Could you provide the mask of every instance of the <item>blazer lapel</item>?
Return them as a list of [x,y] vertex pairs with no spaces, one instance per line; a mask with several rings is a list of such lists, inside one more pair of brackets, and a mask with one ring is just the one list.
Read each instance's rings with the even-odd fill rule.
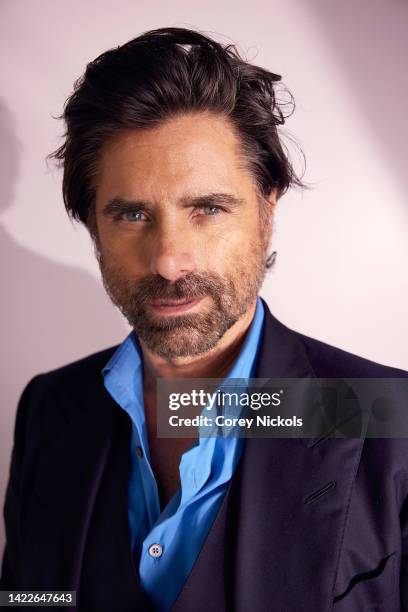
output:
[[24,580],[27,589],[33,584],[38,588],[78,589],[81,564],[88,529],[97,494],[112,444],[112,432],[114,423],[112,409],[104,403],[97,414],[96,407],[102,405],[99,391],[89,404],[72,406],[63,398],[54,399],[50,397],[46,398],[47,405],[44,410],[46,417],[33,479],[29,484],[30,492],[24,518],[22,540],[24,564]]
[[[49,398],[41,443],[32,480],[25,485],[29,490],[24,510],[21,555],[25,562],[21,579],[26,589],[63,590],[76,590],[83,609],[110,612],[117,605],[119,597],[126,593],[121,610],[128,612],[141,604],[144,610],[145,597],[139,584],[130,549],[130,537],[127,513],[128,483],[130,464],[130,423],[128,417],[121,411],[105,389],[100,375],[88,389],[83,389],[76,402],[71,398]],[[97,594],[98,602],[91,601],[92,591]],[[115,582],[120,583],[121,589],[114,588]]]
[[[245,440],[246,448],[240,463],[231,481],[222,505],[194,567],[173,608],[175,612],[191,610],[206,612],[210,609],[239,612],[262,612],[266,609],[326,611],[332,608],[334,584],[351,493],[363,446],[363,439],[252,439]],[[274,318],[264,301],[265,317],[263,337],[256,373],[257,378],[297,378],[316,377],[302,344],[295,334]]]

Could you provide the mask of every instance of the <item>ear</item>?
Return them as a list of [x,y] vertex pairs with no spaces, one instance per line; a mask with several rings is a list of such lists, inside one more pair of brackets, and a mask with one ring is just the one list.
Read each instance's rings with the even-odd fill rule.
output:
[[274,207],[276,206],[277,200],[277,193],[278,191],[276,187],[270,192],[270,193],[267,199],[271,206],[274,213]]

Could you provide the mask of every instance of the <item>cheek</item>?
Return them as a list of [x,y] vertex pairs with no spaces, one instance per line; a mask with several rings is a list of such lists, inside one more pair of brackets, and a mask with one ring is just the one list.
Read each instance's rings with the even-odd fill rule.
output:
[[260,222],[252,217],[252,216],[241,221],[228,231],[223,232],[222,239],[219,241],[223,248],[244,253],[251,251],[255,245],[260,244],[261,238]]
[[117,239],[110,232],[100,232],[99,248],[104,269],[114,275],[120,277],[137,277],[141,273],[143,265],[133,245],[129,241]]
[[216,246],[210,250],[211,254],[211,259],[208,263],[208,269],[221,274],[239,275],[248,269],[251,269],[259,255],[259,241],[256,236],[253,236],[248,233],[243,231],[226,233],[219,239]]
[[132,236],[121,231],[111,223],[107,223],[101,222],[98,227],[100,243],[102,251],[108,256],[121,259],[126,259],[132,255],[136,251],[137,243],[134,236]]
[[117,241],[113,240],[111,235],[109,233],[103,231],[99,231],[99,246],[101,254],[105,261],[105,262],[110,264],[122,258],[119,247],[120,245]]

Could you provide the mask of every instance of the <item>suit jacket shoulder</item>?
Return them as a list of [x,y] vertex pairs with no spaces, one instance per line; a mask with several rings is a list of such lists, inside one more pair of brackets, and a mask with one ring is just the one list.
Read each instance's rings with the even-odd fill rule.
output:
[[70,386],[74,383],[77,385],[88,385],[90,381],[94,382],[96,378],[101,378],[101,372],[103,368],[115,352],[119,345],[116,345],[86,356],[62,366],[38,375],[36,378],[42,379],[42,384],[44,384],[50,389],[59,389]]
[[16,412],[13,440],[15,449],[14,454],[23,446],[23,441],[29,431],[32,441],[40,438],[43,424],[48,421],[50,413],[55,412],[56,402],[62,405],[64,413],[70,417],[80,416],[87,410],[87,406],[101,396],[110,398],[104,389],[103,382],[102,370],[119,345],[117,345],[94,353],[49,371],[37,374],[28,381],[20,396]]
[[394,367],[383,365],[344,350],[298,332],[293,332],[304,346],[308,358],[315,372],[317,377],[322,378],[328,377],[371,378],[375,377],[380,378],[395,378],[408,377],[408,372]]

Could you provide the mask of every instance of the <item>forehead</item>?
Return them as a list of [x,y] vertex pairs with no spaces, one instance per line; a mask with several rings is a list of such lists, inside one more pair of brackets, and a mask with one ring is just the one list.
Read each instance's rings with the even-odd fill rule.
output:
[[239,139],[228,119],[222,116],[206,113],[196,113],[174,117],[156,127],[147,129],[131,129],[122,131],[106,142],[101,151],[98,170],[97,191],[103,194],[111,195],[120,188],[122,196],[131,195],[135,192],[160,196],[160,190],[169,190],[179,191],[181,196],[184,189],[202,191],[211,183],[211,188],[253,187],[251,178],[244,168]]

